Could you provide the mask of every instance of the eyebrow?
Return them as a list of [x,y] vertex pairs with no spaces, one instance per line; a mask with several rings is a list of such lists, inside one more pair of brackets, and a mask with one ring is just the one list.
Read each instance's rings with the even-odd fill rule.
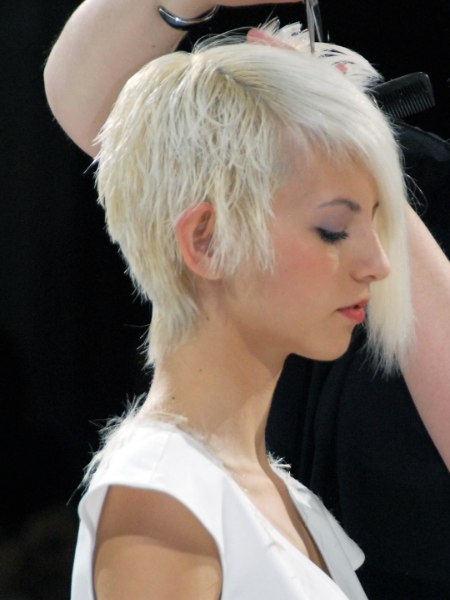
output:
[[[354,201],[344,198],[337,198],[326,202],[319,205],[318,208],[322,208],[342,205],[346,207],[354,213],[358,213],[362,211],[360,204]],[[374,214],[379,206],[379,202],[376,202],[374,205],[372,214]]]

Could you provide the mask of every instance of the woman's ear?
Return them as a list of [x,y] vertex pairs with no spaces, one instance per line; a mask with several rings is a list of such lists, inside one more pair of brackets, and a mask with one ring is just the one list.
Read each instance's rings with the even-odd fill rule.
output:
[[211,266],[213,251],[212,242],[215,225],[215,212],[213,207],[208,202],[203,202],[193,207],[186,209],[180,218],[176,226],[176,236],[182,259],[185,264],[191,272],[205,279],[218,279],[218,275],[212,271]]

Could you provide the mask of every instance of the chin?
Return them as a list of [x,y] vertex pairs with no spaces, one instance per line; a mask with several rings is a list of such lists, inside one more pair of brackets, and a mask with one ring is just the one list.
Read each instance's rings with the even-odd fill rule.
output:
[[340,343],[328,344],[324,344],[319,347],[315,346],[309,349],[303,348],[295,353],[303,357],[311,360],[327,362],[336,360],[342,357],[347,351],[349,347],[351,339],[351,335]]

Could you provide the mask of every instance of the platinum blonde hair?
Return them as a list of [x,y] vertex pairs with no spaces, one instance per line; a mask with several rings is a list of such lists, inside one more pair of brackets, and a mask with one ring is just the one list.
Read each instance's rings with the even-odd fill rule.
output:
[[[150,62],[127,82],[98,138],[102,145],[98,157],[97,181],[100,200],[105,207],[108,228],[112,239],[119,244],[137,288],[153,303],[153,316],[149,336],[149,360],[154,363],[183,342],[196,327],[198,308],[194,282],[184,268],[174,234],[178,220],[187,208],[206,200],[215,208],[216,224],[212,243],[215,268],[225,276],[232,275],[244,259],[254,260],[258,268],[270,270],[273,258],[268,231],[273,196],[292,170],[289,153],[296,152],[305,158],[305,170],[312,152],[324,151],[330,160],[357,160],[377,182],[380,203],[375,225],[392,268],[389,277],[373,285],[368,322],[368,339],[377,363],[389,369],[406,350],[412,323],[405,217],[405,189],[397,146],[389,123],[364,91],[378,76],[366,60],[351,51],[328,44],[316,44],[316,53],[311,56],[305,35],[297,24],[280,30],[270,24],[269,31],[276,37],[294,46],[297,51],[223,37],[197,46],[192,54],[176,52]],[[335,65],[345,65],[346,77]]]

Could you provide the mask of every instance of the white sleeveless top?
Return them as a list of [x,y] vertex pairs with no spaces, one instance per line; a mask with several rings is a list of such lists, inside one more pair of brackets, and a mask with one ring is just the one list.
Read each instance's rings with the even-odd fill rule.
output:
[[315,541],[333,579],[328,576],[277,531],[259,511],[220,463],[198,440],[174,426],[159,422],[146,423],[133,426],[132,433],[95,474],[88,489],[79,506],[80,524],[72,578],[72,600],[94,600],[92,564],[97,528],[106,492],[111,485],[131,486],[165,493],[176,499],[192,512],[214,539],[220,556],[223,576],[221,600],[368,600],[354,572],[364,561],[363,553],[348,537],[334,518],[313,493],[279,469],[277,473],[284,479],[293,502]]

